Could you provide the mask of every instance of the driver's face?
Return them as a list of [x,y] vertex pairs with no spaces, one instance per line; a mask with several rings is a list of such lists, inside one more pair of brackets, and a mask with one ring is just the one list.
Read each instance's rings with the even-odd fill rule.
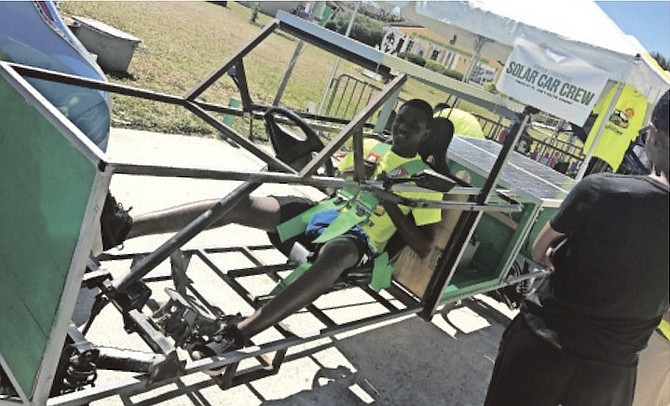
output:
[[410,106],[404,106],[399,111],[394,121],[391,129],[393,138],[393,151],[399,155],[406,157],[411,157],[417,154],[420,143],[429,130],[428,125],[428,119],[423,111],[417,108]]

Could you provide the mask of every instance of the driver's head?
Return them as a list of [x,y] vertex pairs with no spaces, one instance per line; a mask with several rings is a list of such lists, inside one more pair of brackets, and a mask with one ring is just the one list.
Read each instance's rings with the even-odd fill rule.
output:
[[418,152],[419,146],[424,138],[428,136],[430,129],[433,115],[432,108],[426,101],[419,99],[413,99],[404,103],[399,109],[391,128],[393,139],[393,143],[392,150],[397,154],[404,157],[414,157]]

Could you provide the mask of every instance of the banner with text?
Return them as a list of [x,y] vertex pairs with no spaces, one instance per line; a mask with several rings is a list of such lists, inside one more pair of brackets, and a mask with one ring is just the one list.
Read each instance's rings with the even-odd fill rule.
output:
[[579,59],[555,53],[548,48],[544,48],[522,39],[518,38],[496,85],[497,89],[506,95],[551,114],[564,119],[577,125],[582,126],[596,103],[607,81],[607,73]]

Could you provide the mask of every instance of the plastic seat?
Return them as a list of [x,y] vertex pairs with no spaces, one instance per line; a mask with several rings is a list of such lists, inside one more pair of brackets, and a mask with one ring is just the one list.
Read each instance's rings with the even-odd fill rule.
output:
[[437,117],[433,119],[429,135],[422,143],[419,148],[419,154],[423,160],[437,172],[444,175],[449,175],[449,169],[446,163],[446,153],[454,134],[454,125],[449,119],[442,117]]
[[[313,154],[319,152],[324,148],[324,144],[316,133],[295,113],[289,110],[279,107],[275,107],[268,110],[264,115],[265,128],[274,149],[276,157],[294,169],[299,170],[305,167],[312,158]],[[304,135],[304,138],[297,135],[289,131],[283,126],[277,123],[275,116],[281,116],[287,119],[293,124],[299,127]],[[332,176],[332,164],[329,160],[326,164],[326,172]]]
[[[306,130],[301,127],[307,138],[302,141],[292,134],[286,131],[274,121],[266,118],[266,128],[273,144],[277,157],[296,169],[300,169],[308,162],[312,152],[317,152],[323,148],[323,144],[316,134],[310,129]],[[419,145],[419,155],[433,170],[444,175],[449,175],[449,171],[446,161],[446,153],[454,133],[454,125],[448,118],[434,118],[428,137]],[[331,291],[357,286],[367,285],[371,281],[373,266],[373,261],[368,261],[361,265],[347,269],[333,285]],[[313,254],[297,242],[290,246],[281,242],[276,233],[268,233],[271,243],[288,257],[290,263],[298,264],[313,259]],[[387,244],[387,251],[391,258],[406,245],[397,232]],[[295,114],[282,108],[273,108],[266,113],[266,117],[270,112],[287,116]],[[295,252],[303,252],[298,261],[295,256]],[[293,118],[293,122],[300,123]]]

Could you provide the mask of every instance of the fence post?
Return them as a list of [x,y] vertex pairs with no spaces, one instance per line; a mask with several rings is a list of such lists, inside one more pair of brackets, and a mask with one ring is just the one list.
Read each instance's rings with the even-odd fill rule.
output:
[[[326,98],[336,74],[341,58],[337,57],[334,64],[332,69],[327,83],[325,87],[321,102],[318,110],[318,114],[321,114]],[[361,3],[359,0],[356,4],[347,28],[345,33],[345,37],[349,37],[352,28]]]
[[[237,116],[230,114],[224,114],[223,119],[223,123],[230,127],[232,126]],[[230,97],[228,107],[235,108],[239,108],[241,103],[240,99],[235,97]],[[228,139],[228,136],[223,133],[224,132],[219,131],[219,138],[226,140]]]

